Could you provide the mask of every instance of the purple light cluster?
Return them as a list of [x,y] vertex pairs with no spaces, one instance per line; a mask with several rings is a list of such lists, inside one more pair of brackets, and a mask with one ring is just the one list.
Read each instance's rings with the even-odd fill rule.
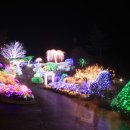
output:
[[6,85],[2,84],[1,86],[0,84],[0,95],[6,97],[15,97],[20,98],[18,97],[26,98],[30,97],[28,98],[34,98],[34,97],[31,90],[27,87],[28,86],[18,84],[14,85],[9,85],[11,84]]
[[0,65],[0,69],[4,67],[4,66],[1,62]]
[[65,91],[69,93],[70,92],[72,92],[76,94],[90,94],[91,92],[92,91],[88,89],[90,88],[88,88],[86,83],[82,83],[82,85],[72,83],[68,83],[64,82],[60,81],[62,82],[55,82],[49,83],[49,86],[53,89],[57,90],[58,91]]

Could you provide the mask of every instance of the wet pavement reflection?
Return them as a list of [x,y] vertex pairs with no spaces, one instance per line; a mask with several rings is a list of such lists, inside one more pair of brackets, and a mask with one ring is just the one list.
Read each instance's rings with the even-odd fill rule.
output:
[[0,130],[53,130],[130,130],[130,121],[121,119],[120,115],[116,112],[114,112],[100,108],[95,104],[91,103],[91,101],[85,101],[81,99],[67,97],[67,96],[56,93],[42,88],[37,85],[33,85],[31,88],[35,96],[36,100],[35,104],[31,105],[21,105],[11,104],[1,103],[0,101]]

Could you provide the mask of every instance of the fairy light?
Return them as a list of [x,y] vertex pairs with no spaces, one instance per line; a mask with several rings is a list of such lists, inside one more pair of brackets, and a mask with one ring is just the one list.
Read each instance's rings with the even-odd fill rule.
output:
[[125,81],[121,78],[118,80],[121,82]]

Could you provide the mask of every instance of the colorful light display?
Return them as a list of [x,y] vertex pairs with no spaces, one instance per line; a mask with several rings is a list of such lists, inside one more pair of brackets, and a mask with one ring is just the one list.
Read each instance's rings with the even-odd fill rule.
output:
[[26,86],[24,85],[14,84],[16,85],[2,85],[4,84],[0,85],[0,96],[4,97],[13,98],[24,98],[22,99],[32,98],[33,100],[34,97],[31,90]]
[[72,95],[77,95],[78,93],[78,88],[80,87],[76,87],[79,85],[71,83],[59,82],[52,82],[54,83],[49,83],[49,85],[47,87],[54,89],[60,92],[62,92]]
[[31,90],[25,85],[20,84],[20,82],[16,79],[13,78],[5,72],[1,72],[0,70],[0,97],[5,97],[15,99],[20,99],[18,98],[23,99],[33,99],[34,97],[34,95],[33,95]]
[[99,73],[99,72],[103,70],[103,67],[96,64],[96,65],[85,67],[87,68],[81,69],[77,69],[75,75],[74,73],[73,77],[70,77],[64,78],[63,82],[64,81],[65,82],[76,83],[80,84],[84,81],[89,81],[94,82],[96,80],[97,76]]
[[76,78],[81,78],[83,80],[84,79],[92,81],[92,82],[96,80],[97,76],[99,73],[100,72],[103,70],[103,67],[96,64],[96,65],[89,66],[84,69],[78,69],[76,70],[76,74],[73,76]]
[[4,71],[0,71],[0,83],[7,84],[15,85],[15,81],[14,78],[11,78],[13,77],[9,75],[11,74],[8,74]]
[[126,113],[124,114],[129,114],[130,112],[130,80],[123,88],[121,91],[122,92],[118,92],[120,93],[112,100],[111,104],[110,104],[113,110],[117,110],[119,112]]
[[[75,77],[68,77],[67,75],[63,76],[62,80],[61,80],[58,82],[54,82],[49,84],[49,88],[50,88],[54,89],[58,91],[67,93],[71,95],[73,95],[88,94],[86,95],[94,94],[102,97],[105,96],[102,92],[104,90],[106,90],[110,88],[111,86],[112,80],[111,82],[111,77],[109,72],[104,70],[104,71],[99,72],[95,80],[96,81],[90,80],[85,80],[90,78],[85,77],[87,78],[85,79],[79,79],[81,78],[76,79]],[[82,74],[81,75],[82,77]]]
[[58,82],[54,82],[52,83],[48,83],[50,84],[46,87],[51,88],[60,92],[61,92],[71,95],[76,95],[87,94],[91,94],[92,92],[91,91],[87,86],[86,82],[83,82],[81,86],[77,84],[72,83]]
[[[72,59],[66,59],[63,63],[64,57],[64,52],[60,50],[56,50],[52,49],[53,50],[49,50],[46,52],[47,58],[48,63],[39,63],[43,60],[40,57],[35,60],[35,62],[33,70],[35,73],[33,78],[31,79],[32,83],[43,83],[44,81],[45,87],[54,89],[60,92],[63,92],[72,95],[80,95],[84,94],[89,95],[94,94],[102,97],[104,96],[102,92],[103,91],[109,89],[111,86],[112,81],[111,80],[111,76],[109,72],[105,70],[103,70],[103,67],[96,64],[91,66],[85,67],[87,63],[87,62],[84,58],[80,58],[79,60],[79,64],[84,68],[80,69],[76,69],[75,73],[73,76],[69,77],[68,75],[70,71],[75,69],[74,64],[74,60]],[[18,97],[25,98],[29,97],[33,98],[33,95],[30,89],[26,86],[21,84],[15,80],[10,76],[1,72],[0,73],[0,96],[11,97]],[[5,45],[5,48],[2,48],[2,53],[5,58],[9,59],[16,58],[20,58],[24,56],[26,52],[23,48],[23,46],[18,42],[14,42],[16,43],[12,43],[9,45]],[[15,63],[17,71],[18,75],[22,75],[22,71],[20,70],[20,66],[18,61]],[[27,57],[24,59],[30,62],[32,58],[33,57]],[[13,47],[12,53],[10,49],[11,48],[12,49]],[[7,52],[8,51],[11,53],[7,54]]]

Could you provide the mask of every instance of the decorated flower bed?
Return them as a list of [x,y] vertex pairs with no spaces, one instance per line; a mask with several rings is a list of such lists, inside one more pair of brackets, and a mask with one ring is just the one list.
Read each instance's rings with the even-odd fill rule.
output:
[[49,85],[45,87],[50,88],[52,89],[60,92],[69,94],[70,95],[88,95],[88,98],[91,94],[95,94],[95,95],[103,97],[104,96],[102,92],[101,94],[102,91],[110,88],[111,86],[111,81],[109,72],[105,71],[101,71],[103,72],[100,72],[97,76],[96,80],[92,82],[88,81],[89,82],[83,81],[79,83],[80,82],[76,82],[72,81],[72,78],[71,80],[67,80],[67,82],[62,81],[56,82],[52,82],[48,84]]
[[33,103],[34,99],[34,95],[33,95],[31,90],[25,85],[21,84],[17,79],[13,78],[9,75],[4,72],[0,71],[0,100],[3,101],[13,103],[18,103],[22,104],[27,103],[25,104],[32,103]]

